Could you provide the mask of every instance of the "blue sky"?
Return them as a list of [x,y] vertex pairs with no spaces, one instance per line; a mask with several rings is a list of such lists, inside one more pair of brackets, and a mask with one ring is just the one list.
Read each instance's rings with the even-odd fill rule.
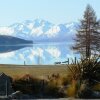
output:
[[17,22],[21,22],[25,20],[35,20],[33,19],[39,18],[44,19],[56,24],[62,23],[66,23],[74,21],[77,21],[82,18],[83,13],[87,4],[89,4],[93,7],[96,12],[97,17],[100,18],[100,0],[0,0],[0,26],[7,26]]

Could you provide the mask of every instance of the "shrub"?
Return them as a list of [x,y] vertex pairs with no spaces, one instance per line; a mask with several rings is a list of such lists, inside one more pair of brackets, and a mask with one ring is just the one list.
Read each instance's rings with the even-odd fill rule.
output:
[[25,75],[17,79],[14,79],[13,82],[13,87],[15,91],[19,90],[20,91],[24,94],[34,95],[34,97],[41,98],[53,98],[64,97],[64,93],[62,93],[59,91],[60,89],[57,84],[58,84],[57,81],[58,83],[58,78],[56,78],[56,81],[54,77],[53,77],[52,81],[46,81],[45,79],[41,79],[35,78],[32,76],[28,74]]
[[76,93],[76,88],[77,90],[76,85],[77,84],[75,80],[74,79],[70,85],[68,85],[66,92],[66,93],[68,97],[75,97]]
[[73,81],[73,79],[76,80],[80,80],[81,83],[83,79],[84,82],[84,80],[88,80],[89,82],[90,83],[94,81],[95,80],[100,81],[100,59],[99,58],[95,59],[97,58],[92,58],[90,59],[83,59],[85,60],[82,59],[79,63],[75,65],[75,64],[70,65],[72,66],[68,65],[68,69],[67,69],[69,73],[69,74],[72,78]]
[[18,79],[15,79],[13,82],[13,87],[15,91],[19,90],[23,93],[25,93],[32,94],[32,93],[36,94],[40,91],[40,87],[41,83],[40,85],[41,80],[33,77],[34,76],[32,76],[28,74],[27,74],[23,76]]
[[99,62],[100,59],[99,58],[95,59],[97,58],[91,58],[93,59],[88,59],[82,60],[81,67],[82,65],[82,77],[81,75],[82,80],[89,80],[89,83],[96,81],[94,80],[100,81],[100,60]]
[[[71,91],[69,92],[72,96],[73,95],[76,93],[76,97],[78,95],[80,97],[80,95],[77,94],[80,92],[81,96],[82,97],[87,96],[88,99],[89,94],[90,96],[92,92],[92,88],[95,83],[96,85],[96,82],[100,82],[100,58],[93,58],[89,59],[85,59],[81,60],[78,64],[74,65],[76,64],[68,65],[68,70],[67,68],[68,74],[69,75],[71,76],[72,83],[70,83],[74,85],[70,85],[72,86],[68,88],[68,91]],[[81,91],[82,86],[83,86],[84,82],[85,82],[86,87],[85,85],[84,89]],[[77,82],[73,84],[73,80],[74,80],[76,81]],[[83,93],[82,91],[86,91]]]
[[60,86],[59,88],[55,83],[51,82],[49,82],[47,86],[46,86],[44,90],[44,95],[45,93],[46,97],[53,98],[59,98],[60,96],[60,98],[65,96],[66,95],[58,90],[60,90]]
[[65,86],[69,85],[71,82],[71,77],[72,76],[68,75],[67,76],[62,78],[62,85]]

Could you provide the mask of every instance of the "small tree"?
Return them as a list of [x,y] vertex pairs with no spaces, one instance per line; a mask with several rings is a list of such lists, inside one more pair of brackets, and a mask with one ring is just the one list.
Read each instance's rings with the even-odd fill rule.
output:
[[93,9],[90,5],[87,5],[86,9],[84,13],[83,19],[80,21],[80,25],[77,31],[76,37],[75,40],[75,45],[71,48],[74,48],[72,49],[78,51],[81,55],[82,53],[82,56],[86,58],[90,58],[91,54],[95,52],[95,53],[99,52],[100,54],[100,21],[97,21],[97,19],[95,13]]

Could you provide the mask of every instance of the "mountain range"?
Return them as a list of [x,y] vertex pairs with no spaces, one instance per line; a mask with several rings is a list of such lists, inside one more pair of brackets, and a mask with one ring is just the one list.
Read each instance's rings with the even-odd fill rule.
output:
[[75,36],[76,31],[75,31],[78,27],[78,23],[74,22],[62,24],[54,24],[48,21],[40,19],[39,19],[32,20],[26,20],[20,23],[15,23],[6,27],[0,27],[0,35],[14,37],[22,39],[33,42],[33,45],[30,47],[23,48],[18,50],[6,53],[0,53],[0,63],[19,64],[23,64],[23,63],[25,60],[27,64],[54,64],[54,62],[61,61],[65,61],[66,59],[71,57],[72,58],[75,56],[73,51],[70,48],[70,46],[74,43],[73,40],[73,39]]
[[72,39],[75,35],[75,30],[78,26],[79,25],[75,22],[68,23],[64,24],[60,24],[56,25],[45,20],[39,19],[35,19],[34,21],[28,20],[23,21],[25,22],[19,23],[15,23],[7,27],[0,27],[0,35],[7,35],[16,37],[27,40],[31,40],[35,42],[67,42],[65,41],[69,42],[73,40]]

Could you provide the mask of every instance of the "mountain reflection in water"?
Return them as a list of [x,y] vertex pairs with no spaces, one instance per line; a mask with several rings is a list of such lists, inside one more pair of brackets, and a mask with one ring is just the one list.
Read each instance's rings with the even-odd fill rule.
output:
[[0,45],[0,53],[4,53],[13,51],[23,48],[28,47],[32,47],[32,45],[22,44],[20,45]]
[[75,56],[74,52],[70,49],[70,48],[72,44],[73,43],[67,44],[69,43],[35,43],[37,44],[23,45],[10,45],[0,46],[0,63],[7,64],[24,64],[24,60],[26,64],[31,64],[29,65],[34,64],[54,64],[56,62],[62,61],[61,62],[68,60],[68,58],[76,57]]

